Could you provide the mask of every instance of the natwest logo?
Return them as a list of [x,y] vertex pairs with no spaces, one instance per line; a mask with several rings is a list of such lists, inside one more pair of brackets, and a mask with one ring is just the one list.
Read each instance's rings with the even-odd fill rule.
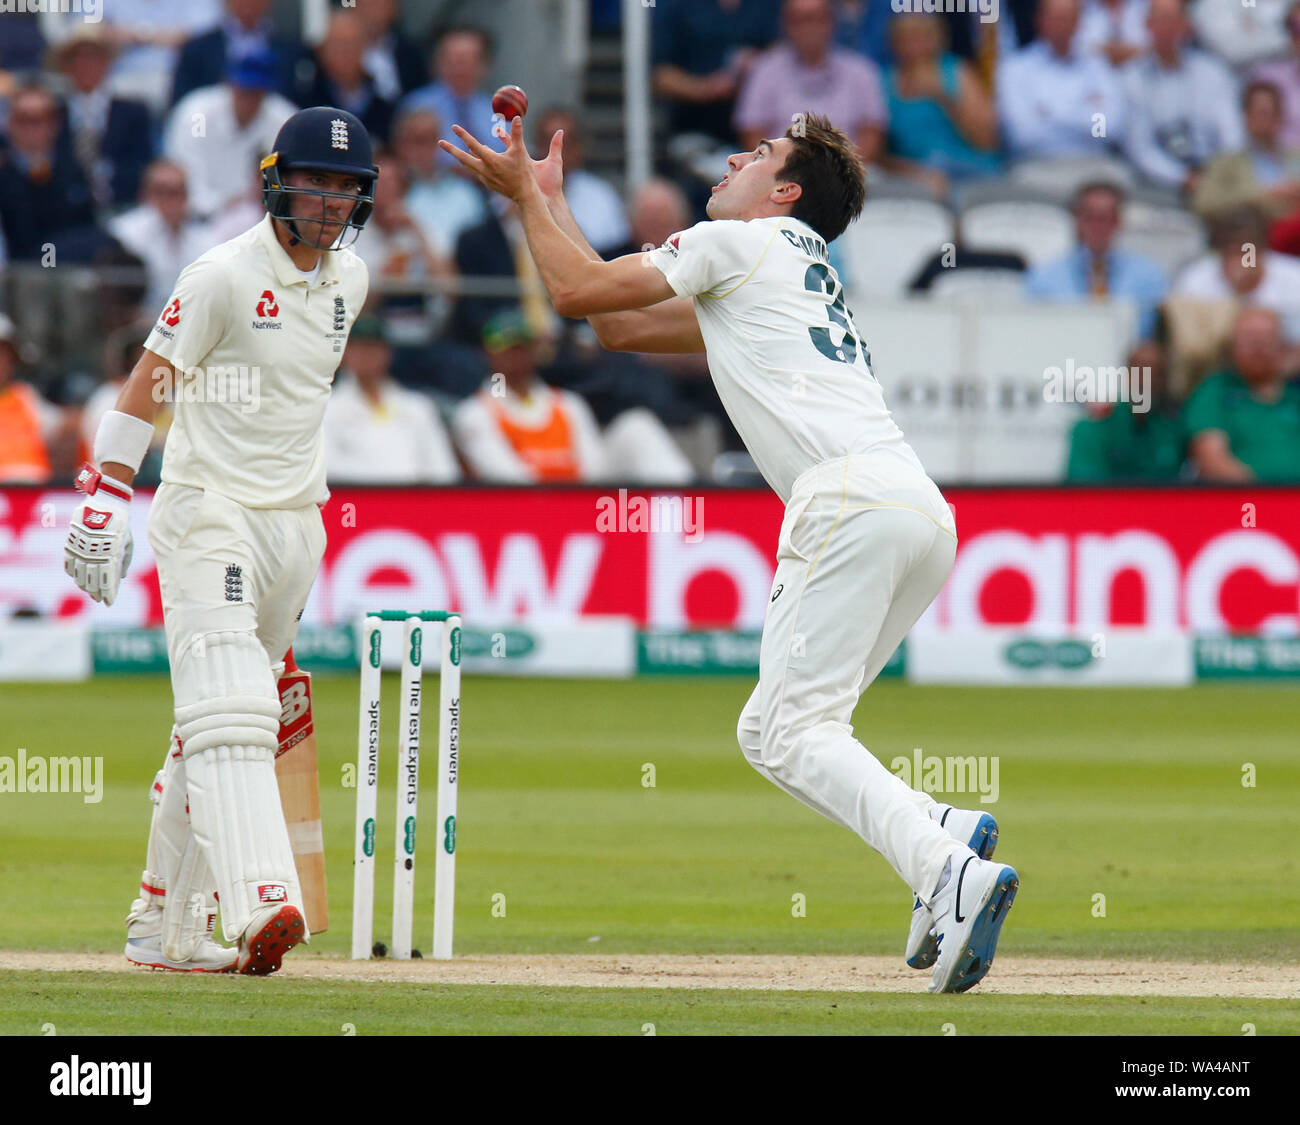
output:
[[273,292],[269,289],[262,292],[256,307],[256,316],[264,318],[274,318],[278,316],[278,304]]
[[179,323],[180,317],[180,301],[179,297],[174,297],[165,308],[160,316],[163,323],[170,327],[174,327]]

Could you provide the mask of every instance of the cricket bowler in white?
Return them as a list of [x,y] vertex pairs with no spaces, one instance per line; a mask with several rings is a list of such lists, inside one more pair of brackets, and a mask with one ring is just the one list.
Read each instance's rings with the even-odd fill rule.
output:
[[[77,479],[87,496],[72,515],[64,568],[95,599],[111,605],[132,557],[128,514],[132,482],[150,442],[156,406],[170,389],[175,409],[148,527],[160,584],[174,699],[173,742],[151,793],[155,804],[141,891],[127,919],[126,957],[142,966],[187,971],[274,972],[289,949],[307,939],[300,892],[274,768],[282,712],[276,682],[323,555],[326,537],[319,507],[327,500],[322,420],[334,373],[368,290],[367,268],[347,246],[371,215],[376,171],[366,130],[354,115],[328,106],[299,111],[285,123],[262,166],[266,217],[252,229],[204,254],[184,270],[115,406],[96,432],[94,460]],[[234,949],[212,940],[218,901],[224,935]]]
[[999,831],[992,816],[945,806],[906,785],[854,738],[850,722],[858,698],[940,590],[955,560],[954,516],[891,417],[826,248],[858,214],[865,198],[863,167],[849,140],[822,117],[801,114],[784,136],[729,158],[727,175],[712,190],[707,220],[674,235],[658,249],[603,262],[582,238],[562,195],[562,133],[555,134],[546,160],[531,161],[516,117],[506,153],[497,154],[455,125],[469,152],[439,142],[488,187],[516,201],[533,257],[558,314],[589,319],[605,346],[615,350],[705,354],[721,400],[766,481],[787,505],[761,645],[759,682],[741,716],[737,733],[744,755],[760,774],[879,851],[914,892],[912,922],[905,953],[909,966],[933,969],[931,991],[964,992],[985,977],[1019,884],[1014,868],[989,861]]

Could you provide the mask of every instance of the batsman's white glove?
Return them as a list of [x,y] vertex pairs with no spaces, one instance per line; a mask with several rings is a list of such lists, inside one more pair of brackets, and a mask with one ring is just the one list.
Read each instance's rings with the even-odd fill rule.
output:
[[129,524],[129,503],[134,489],[120,481],[104,477],[90,465],[85,465],[77,476],[76,486],[87,495],[73,513],[65,550],[65,570],[80,588],[96,600],[111,606],[116,597],[121,579],[126,575],[132,558],[133,544]]

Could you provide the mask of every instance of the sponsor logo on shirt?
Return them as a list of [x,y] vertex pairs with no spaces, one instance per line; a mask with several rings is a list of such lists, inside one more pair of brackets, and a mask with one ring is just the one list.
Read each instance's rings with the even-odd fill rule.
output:
[[174,297],[162,312],[160,320],[169,327],[174,327],[179,323],[180,317],[180,301],[179,297]]
[[666,250],[674,257],[679,257],[680,241],[680,233],[668,239],[661,248]]
[[268,289],[263,291],[256,305],[256,314],[260,319],[252,321],[252,327],[256,329],[269,329],[280,330],[284,326],[276,319],[280,310],[273,291]]

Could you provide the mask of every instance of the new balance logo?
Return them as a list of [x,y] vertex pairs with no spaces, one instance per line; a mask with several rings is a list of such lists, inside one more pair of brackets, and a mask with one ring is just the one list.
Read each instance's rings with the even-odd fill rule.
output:
[[275,903],[287,901],[287,887],[282,884],[264,884],[258,886],[258,898],[260,903]]
[[242,568],[236,564],[231,564],[226,567],[225,578],[225,600],[238,603],[243,601],[242,574]]
[[336,149],[347,151],[349,147],[349,134],[347,121],[341,119],[332,119],[331,124],[331,146]]

